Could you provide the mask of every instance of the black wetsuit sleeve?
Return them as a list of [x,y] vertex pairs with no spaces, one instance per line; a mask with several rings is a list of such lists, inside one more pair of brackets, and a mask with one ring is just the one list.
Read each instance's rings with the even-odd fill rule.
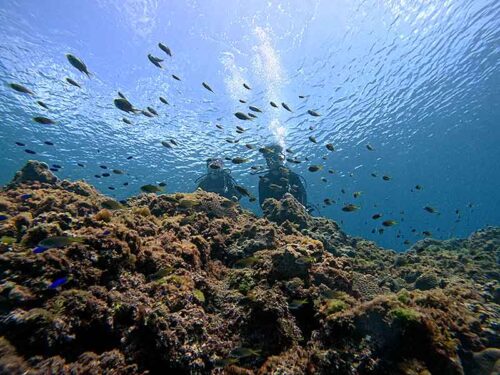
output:
[[201,189],[205,191],[207,191],[206,188],[206,178],[204,178],[200,180],[198,184],[197,188]]
[[307,207],[307,196],[305,188],[301,179],[297,174],[293,173],[291,176],[291,185],[295,185],[296,186],[294,194],[293,194],[298,201],[303,205]]
[[228,195],[231,197],[236,196],[239,201],[243,195],[236,189],[234,184],[233,181],[229,180],[227,183],[228,189]]
[[262,207],[264,200],[270,197],[270,191],[263,179],[260,179],[259,184],[259,205]]

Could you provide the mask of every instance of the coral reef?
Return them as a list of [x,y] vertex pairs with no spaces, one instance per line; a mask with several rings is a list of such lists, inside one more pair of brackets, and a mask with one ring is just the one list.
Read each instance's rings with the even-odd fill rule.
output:
[[[122,204],[104,196],[84,182],[59,181],[41,163],[29,162],[0,194],[0,210],[6,219],[0,223],[0,374],[89,373],[128,374],[215,374],[480,374],[497,373],[500,367],[500,289],[498,264],[500,257],[500,228],[485,228],[466,239],[443,241],[424,239],[402,254],[380,248],[371,242],[345,235],[333,220],[313,217],[291,196],[265,202],[263,219],[241,209],[239,205],[215,194],[198,191],[187,194],[142,194]],[[56,247],[34,251],[41,241],[57,236],[79,239]]]

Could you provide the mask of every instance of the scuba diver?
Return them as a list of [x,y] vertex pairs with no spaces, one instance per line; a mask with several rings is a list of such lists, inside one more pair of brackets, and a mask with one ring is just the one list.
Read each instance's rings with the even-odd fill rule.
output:
[[267,198],[281,199],[286,193],[290,193],[303,205],[307,208],[307,196],[302,177],[292,171],[288,168],[284,166],[285,157],[281,146],[274,144],[262,149],[269,170],[265,175],[260,177],[259,186],[259,203],[261,207]]
[[196,180],[195,182],[198,182],[198,188],[208,192],[216,193],[228,199],[234,200],[238,200],[242,197],[239,191],[235,188],[236,184],[234,179],[230,175],[230,171],[224,169],[224,163],[222,159],[218,158],[209,158],[206,163],[207,169],[207,173]]

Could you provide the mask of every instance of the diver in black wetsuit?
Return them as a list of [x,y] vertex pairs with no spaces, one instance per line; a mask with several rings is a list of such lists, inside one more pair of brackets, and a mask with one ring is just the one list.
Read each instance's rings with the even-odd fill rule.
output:
[[259,203],[261,207],[266,198],[273,198],[279,200],[287,193],[291,194],[303,205],[307,208],[307,197],[305,188],[301,177],[297,174],[293,172],[288,168],[284,166],[284,162],[285,158],[283,154],[283,148],[276,144],[266,147],[262,150],[269,170],[265,175],[260,177],[259,186]]
[[212,192],[233,200],[238,200],[241,198],[241,194],[236,190],[235,186],[236,184],[229,171],[224,169],[224,164],[222,159],[218,158],[211,158],[207,160],[207,173],[196,180],[198,183],[198,188],[208,192]]

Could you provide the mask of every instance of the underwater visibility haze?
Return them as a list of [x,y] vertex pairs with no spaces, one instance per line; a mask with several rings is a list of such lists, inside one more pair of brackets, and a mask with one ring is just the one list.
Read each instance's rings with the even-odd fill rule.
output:
[[[499,370],[500,145],[500,0],[283,0],[227,1],[97,0],[93,1],[17,0],[0,2],[0,250],[0,373],[86,372],[94,366],[104,372],[111,362],[118,373],[208,373],[238,366],[241,373],[436,374],[489,374]],[[222,176],[232,189],[225,197],[197,190],[207,176]]]

